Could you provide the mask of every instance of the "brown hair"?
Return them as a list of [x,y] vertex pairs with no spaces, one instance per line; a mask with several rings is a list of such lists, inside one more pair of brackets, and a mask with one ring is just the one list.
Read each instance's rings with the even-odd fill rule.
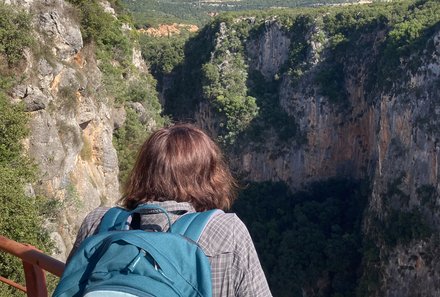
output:
[[221,151],[214,141],[201,130],[189,124],[176,124],[176,125],[156,131],[145,141],[140,150],[135,164],[127,182],[123,196],[121,200],[122,204],[129,209],[135,208],[138,204],[150,201],[158,201],[173,200],[179,202],[190,202],[198,212],[216,208],[227,210],[235,198],[236,183],[224,161]]

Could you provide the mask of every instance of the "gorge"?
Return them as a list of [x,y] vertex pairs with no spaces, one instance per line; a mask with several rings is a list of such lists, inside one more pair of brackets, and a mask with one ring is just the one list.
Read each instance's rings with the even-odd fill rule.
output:
[[[193,118],[226,145],[233,166],[244,180],[260,183],[271,181],[284,183],[293,193],[335,178],[360,181],[358,191],[367,183],[368,198],[362,216],[362,271],[357,292],[361,296],[435,296],[436,264],[438,224],[437,202],[438,198],[438,143],[436,133],[436,105],[439,82],[439,14],[437,5],[424,1],[409,6],[394,4],[380,8],[374,6],[348,7],[344,9],[303,11],[298,13],[247,15],[220,20],[187,44],[187,64],[183,65],[180,79],[186,84],[166,91],[165,97],[175,101],[165,104],[165,111],[170,110],[176,118]],[[352,292],[328,288],[334,285],[332,271],[324,268],[311,277],[316,281],[308,288],[302,286],[294,296],[354,296]],[[293,214],[282,217],[297,223],[301,221],[295,212],[304,205],[304,201],[290,207]],[[279,205],[265,221],[276,220],[287,206]],[[431,19],[430,24],[416,33],[411,31],[426,17]],[[293,261],[288,272],[302,276],[297,262]],[[278,225],[279,235],[288,236],[290,230]],[[320,219],[308,214],[311,224],[321,224]],[[329,241],[334,235],[331,230],[323,232]],[[314,258],[326,261],[325,251]],[[271,229],[256,228],[256,233],[264,231],[270,234]],[[279,296],[290,296],[291,290],[287,289]],[[269,202],[279,198],[282,194],[268,197]],[[400,18],[392,14],[402,8]],[[178,107],[186,101],[187,110]],[[276,253],[272,246],[264,251]],[[250,222],[256,217],[249,211]],[[260,204],[270,208],[270,202]],[[192,53],[201,48],[207,51]],[[254,203],[251,196],[246,202]],[[358,224],[355,216],[352,224]],[[200,47],[202,43],[212,46]]]
[[173,120],[192,121],[206,130],[220,142],[235,173],[245,186],[234,210],[244,218],[254,238],[275,296],[435,296],[439,294],[439,193],[440,105],[440,5],[436,0],[341,7],[232,13],[219,16],[186,42],[182,64],[178,64],[157,83],[142,58],[136,40],[116,1],[4,0],[8,9],[23,8],[30,17],[34,43],[23,51],[21,60],[0,68],[3,76],[13,74],[14,84],[1,88],[11,104],[22,104],[29,117],[30,133],[22,146],[38,166],[37,180],[25,185],[29,197],[46,196],[52,217],[44,223],[56,245],[58,258],[65,259],[83,217],[96,206],[114,204],[119,197],[120,183],[130,166],[136,146],[151,131],[167,122],[165,114]]

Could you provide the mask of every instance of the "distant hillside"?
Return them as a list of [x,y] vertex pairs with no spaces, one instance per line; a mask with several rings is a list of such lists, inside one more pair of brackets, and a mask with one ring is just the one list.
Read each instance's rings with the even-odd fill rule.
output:
[[222,12],[229,11],[256,10],[271,8],[315,6],[367,2],[378,2],[378,0],[365,1],[359,0],[245,0],[241,1],[233,0],[226,1],[218,0],[213,1],[209,0],[202,1],[186,0],[122,0],[123,5],[131,12],[138,27],[148,27],[155,26],[162,23],[189,23],[201,25],[206,23],[212,17]]

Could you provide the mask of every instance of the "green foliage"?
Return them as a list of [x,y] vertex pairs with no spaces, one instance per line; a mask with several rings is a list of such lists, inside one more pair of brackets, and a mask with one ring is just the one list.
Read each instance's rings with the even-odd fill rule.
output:
[[[381,268],[382,264],[381,257],[381,251],[378,245],[377,238],[373,236],[371,232],[363,238],[363,246],[362,251],[363,257],[361,266],[362,268],[362,274],[359,280],[359,284],[356,290],[356,297],[366,297],[370,296],[379,289],[381,282],[382,275],[381,274]],[[372,219],[374,220],[374,216]]]
[[110,14],[104,11],[103,7],[95,0],[91,1],[79,0],[70,0],[70,2],[76,4],[80,11],[81,23],[81,31],[85,42],[95,42],[100,50],[111,53],[111,58],[124,64],[131,53],[130,42],[126,35],[122,31],[122,22],[118,19],[115,18]]
[[183,62],[184,49],[184,45],[189,36],[163,37],[153,37],[146,35],[140,35],[140,43],[143,57],[150,66],[153,75],[157,77],[162,74],[170,74],[175,67]]
[[192,116],[198,102],[202,100],[202,96],[203,92],[201,83],[203,79],[202,65],[209,63],[211,53],[214,49],[214,45],[213,40],[218,29],[218,23],[211,23],[203,28],[199,33],[188,39],[184,46],[184,60],[182,64],[174,68],[173,73],[174,83],[171,88],[165,90],[164,95],[166,99],[164,109],[166,114],[172,114],[175,119],[185,121]]
[[[151,76],[144,76],[142,79],[129,83],[126,92],[124,96],[126,109],[126,120],[123,126],[116,130],[114,137],[114,144],[118,153],[120,176],[120,181],[125,182],[129,172],[134,164],[136,153],[143,142],[147,137],[152,128],[163,126],[167,122],[167,118],[161,116],[161,106],[158,100],[154,82]],[[130,103],[140,103],[145,110],[145,115],[138,114],[131,106]]]
[[[406,176],[405,173],[401,173],[398,177],[388,183],[386,192],[380,196],[383,200],[383,210],[386,215],[374,222],[376,228],[375,232],[378,237],[380,242],[384,242],[389,247],[394,247],[398,244],[406,244],[413,240],[418,240],[428,238],[432,233],[431,228],[419,209],[417,207],[409,208],[409,201],[410,197],[401,186]],[[436,189],[428,185],[423,185],[416,190],[418,198],[421,199],[421,205],[432,203],[432,196],[436,194]]]
[[125,77],[131,72],[133,67],[131,63],[133,43],[130,36],[122,31],[122,20],[115,18],[104,10],[97,0],[90,1],[80,0],[69,0],[77,6],[80,12],[81,26],[81,30],[85,43],[93,43],[97,45],[96,54],[99,61],[99,67],[104,75],[103,79],[107,92],[110,96],[115,97],[117,102],[124,102],[124,95],[126,91]]
[[[284,26],[291,36],[292,43],[289,53],[288,72],[295,82],[311,69],[310,57],[313,50],[318,50],[321,60],[315,68],[315,82],[320,88],[320,93],[328,98],[330,102],[344,108],[349,107],[345,85],[345,79],[351,75],[350,71],[354,63],[363,63],[367,73],[366,82],[366,95],[370,94],[373,87],[378,89],[391,87],[396,80],[401,81],[407,79],[408,73],[404,68],[414,72],[423,58],[423,51],[428,45],[429,40],[438,29],[439,24],[440,5],[438,1],[425,0],[416,2],[400,1],[395,3],[357,6],[335,7],[325,9],[306,9],[295,11],[269,11],[264,14],[260,13],[257,18],[268,18],[276,13],[278,22]],[[385,35],[384,40],[372,39],[368,35],[375,36]],[[319,44],[324,48],[312,47],[312,43]],[[367,48],[376,50],[367,52]]]
[[382,226],[383,230],[383,238],[388,247],[394,247],[398,244],[404,245],[409,243],[414,240],[428,239],[432,234],[433,230],[426,221],[422,213],[417,209],[409,211],[391,210],[386,220]]
[[31,29],[29,16],[25,12],[12,10],[14,9],[10,6],[0,2],[0,63],[3,57],[10,67],[15,64],[22,58],[23,50],[32,44],[33,40],[29,32]]
[[389,251],[399,245],[405,246],[413,242],[430,239],[434,231],[427,221],[425,217],[419,209],[415,208],[411,210],[392,209],[385,207],[386,215],[380,217],[374,212],[369,212],[367,215],[369,222],[368,231],[363,240],[363,259],[361,269],[362,273],[360,278],[356,296],[361,297],[366,297],[371,296],[377,292],[383,280],[383,263],[388,260]]
[[[159,114],[161,110],[161,106],[158,100],[157,95],[155,88],[155,82],[151,76],[144,75],[141,79],[129,83],[127,89],[125,96],[126,102],[137,102],[142,103],[144,107],[151,111]],[[155,120],[160,120],[157,118],[152,118]]]
[[[323,93],[336,102],[340,102],[344,96],[343,79],[347,74],[342,66],[352,62],[346,62],[356,60],[370,62],[365,66],[369,67],[367,81],[370,89],[373,84],[377,88],[389,88],[397,81],[405,81],[410,71],[415,71],[423,58],[423,51],[426,47],[429,40],[438,29],[439,24],[440,5],[439,1],[422,0],[424,1],[400,1],[395,3],[375,5],[362,7],[349,7],[331,10],[323,19],[323,24],[330,46],[327,58],[322,67],[321,73],[318,77]],[[369,40],[368,34],[381,36],[379,32],[385,33],[384,40]],[[367,52],[364,48],[377,49],[376,53]],[[366,90],[369,94],[371,89]]]
[[[45,198],[39,197],[33,198],[28,196],[25,191],[26,186],[34,180],[37,170],[28,157],[24,155],[22,142],[29,132],[27,125],[28,118],[21,105],[12,105],[5,94],[16,82],[14,75],[19,70],[19,63],[22,58],[23,50],[34,42],[29,33],[31,29],[29,16],[24,12],[14,10],[14,6],[6,5],[0,2],[0,225],[1,235],[17,241],[30,244],[50,254],[53,247],[50,239],[43,226],[44,219],[41,212],[42,206],[45,202]],[[21,260],[5,253],[0,253],[0,275],[20,283],[24,282],[23,270]],[[17,290],[1,284],[1,296],[17,296]]]
[[[440,13],[440,3],[437,1],[423,0],[412,3],[411,1],[395,9],[399,9],[394,18],[390,20],[393,24],[385,42],[382,55],[379,62],[381,66],[379,69],[378,81],[386,87],[392,86],[396,79],[406,79],[407,72],[401,69],[409,64],[410,71],[415,71],[423,58],[423,51],[429,39],[440,27],[439,17]],[[403,65],[401,63],[402,59],[405,61]]]
[[244,61],[243,48],[242,42],[243,38],[242,34],[248,32],[245,30],[236,30],[233,26],[226,35],[217,37],[222,40],[217,46],[212,58],[210,62],[203,65],[202,69],[203,75],[203,94],[205,98],[209,100],[218,113],[222,116],[223,120],[220,120],[220,125],[221,130],[219,138],[220,142],[224,144],[232,144],[235,140],[238,134],[246,129],[250,123],[258,114],[258,108],[254,97],[248,95],[247,82],[247,66]]
[[357,292],[357,297],[367,297],[376,292],[380,286],[383,279],[383,264],[387,259],[390,250],[393,250],[397,245],[405,246],[413,242],[419,242],[431,238],[435,231],[430,223],[427,215],[435,209],[437,193],[436,189],[430,185],[423,185],[417,188],[416,192],[417,196],[421,203],[419,207],[414,206],[409,209],[409,195],[404,192],[402,184],[406,174],[403,173],[395,179],[389,182],[385,193],[381,195],[383,203],[380,215],[374,211],[370,211],[366,215],[368,222],[367,232],[364,236],[362,272]]
[[291,76],[295,79],[297,79],[301,77],[303,73],[309,69],[311,65],[310,64],[307,57],[310,50],[310,45],[307,39],[308,33],[312,28],[314,22],[314,18],[309,15],[298,15],[297,17],[292,16],[293,20],[288,22],[285,18],[283,21],[289,23],[290,32],[292,35],[292,40],[295,40],[291,44],[289,52],[289,71]]
[[339,108],[346,109],[350,107],[346,87],[346,78],[350,76],[350,70],[354,66],[349,64],[356,60],[363,64],[367,59],[374,60],[375,56],[361,49],[372,47],[368,40],[367,35],[371,34],[375,35],[384,25],[385,21],[382,15],[383,6],[373,6],[371,7],[351,7],[334,9],[323,15],[321,20],[321,24],[318,23],[313,26],[318,26],[324,37],[320,42],[324,48],[321,53],[322,60],[317,69],[315,80],[316,84],[320,87],[320,94],[326,96],[331,103]]
[[[28,133],[28,129],[25,124],[26,122],[26,116],[18,106],[10,106],[3,94],[0,94],[0,118],[2,119],[0,123],[0,160],[1,164],[5,164],[6,162],[10,165],[18,165],[23,161],[21,153],[22,146],[21,141]],[[30,172],[26,170],[22,172],[25,176],[30,176]]]
[[363,183],[349,180],[329,180],[324,182],[315,183],[308,186],[306,190],[292,194],[284,183],[252,183],[241,194],[234,207],[234,211],[242,218],[249,228],[274,296],[281,296],[298,297],[303,296],[303,291],[313,290],[317,291],[319,287],[318,282],[329,284],[324,288],[320,288],[320,296],[353,296],[357,285],[357,272],[362,256],[361,223],[368,193]]
[[343,64],[339,63],[334,63],[329,67],[323,67],[318,73],[316,77],[316,83],[320,86],[321,94],[328,97],[330,102],[334,104],[347,105],[348,101],[344,83],[344,73]]
[[[0,230],[2,230],[2,235],[17,241],[31,244],[46,252],[50,252],[52,248],[52,244],[46,232],[42,227],[44,219],[40,213],[41,205],[44,203],[44,199],[34,199],[25,194],[25,188],[28,183],[32,181],[36,173],[36,169],[28,158],[22,153],[22,140],[28,134],[27,123],[27,117],[20,106],[13,106],[4,95],[0,93],[0,205]],[[13,257],[0,252],[0,272],[2,276],[12,279],[16,281],[23,282],[22,265],[18,258]],[[11,288],[5,288],[4,294],[13,296],[15,291]]]
[[209,19],[207,11],[200,8],[196,5],[187,1],[169,1],[165,0],[159,1],[152,0],[132,1],[123,0],[124,5],[132,14],[137,27],[153,27],[165,23],[186,23],[199,24],[206,23]]
[[143,142],[148,136],[148,132],[139,120],[139,116],[137,114],[132,108],[127,109],[127,114],[126,121],[123,127],[119,128],[115,133],[114,138],[114,144],[118,152],[119,168],[120,173],[119,178],[123,183],[126,182],[129,173],[131,169],[134,164],[136,156],[135,154],[139,149]]
[[[214,1],[216,2],[193,0],[189,1],[173,0],[123,0],[124,6],[133,14],[137,27],[146,27],[155,26],[162,23],[168,23],[172,22],[183,23],[191,23],[201,25],[205,24],[210,21],[209,13],[214,13],[214,14],[226,12],[237,11],[241,13],[251,10],[266,10],[270,8],[277,7],[289,8],[296,7],[318,5],[322,5],[324,1],[316,0],[268,0]],[[323,4],[332,4],[350,2],[346,0],[326,0]]]

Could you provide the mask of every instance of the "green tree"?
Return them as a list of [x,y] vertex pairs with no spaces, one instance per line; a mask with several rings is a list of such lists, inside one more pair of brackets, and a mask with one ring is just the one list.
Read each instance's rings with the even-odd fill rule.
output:
[[[362,217],[368,193],[363,190],[365,182],[342,179],[331,179],[331,180],[313,183],[309,185],[302,191],[292,194],[285,183],[251,183],[240,195],[234,207],[234,211],[245,221],[253,238],[272,291],[275,296],[303,297],[303,291],[310,291],[319,292],[317,296],[339,296],[350,297],[354,296],[358,279],[358,271],[362,257],[361,249],[362,245],[361,228]],[[324,288],[318,283],[328,283]]]
[[145,60],[150,66],[153,74],[157,77],[164,74],[170,74],[175,67],[183,62],[184,50],[184,45],[188,37],[187,36],[165,37],[151,37],[147,35],[140,35],[140,43],[142,51],[142,55]]
[[258,114],[259,109],[256,103],[256,99],[248,94],[247,81],[248,76],[247,69],[243,53],[244,49],[242,41],[247,34],[249,28],[238,30],[231,24],[225,24],[225,26],[231,26],[229,33],[216,39],[221,41],[217,44],[212,60],[202,66],[203,79],[202,83],[203,94],[204,98],[208,100],[220,116],[220,132],[219,141],[225,145],[229,145],[233,143],[239,134],[244,131]]

